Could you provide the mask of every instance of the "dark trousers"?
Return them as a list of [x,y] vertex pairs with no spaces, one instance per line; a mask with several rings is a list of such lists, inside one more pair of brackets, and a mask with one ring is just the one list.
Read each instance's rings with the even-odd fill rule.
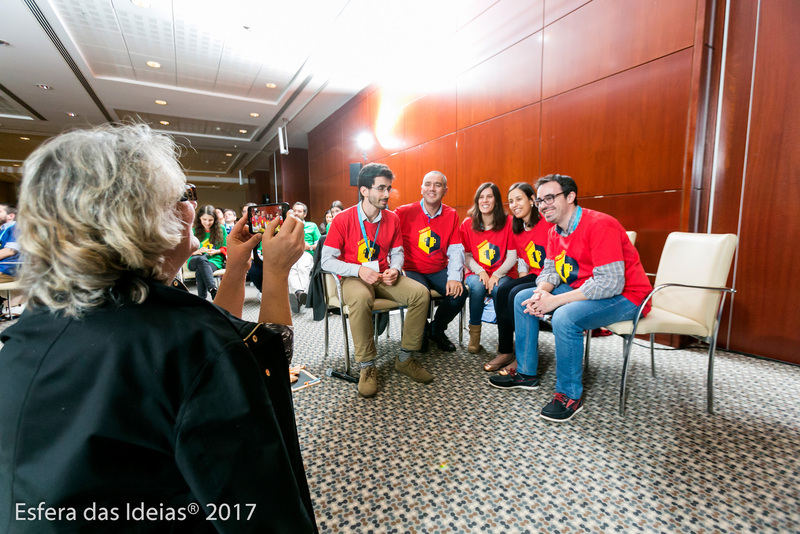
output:
[[497,296],[495,300],[495,309],[497,321],[498,333],[498,353],[503,353],[508,354],[513,352],[514,330],[515,326],[514,321],[514,299],[517,294],[524,289],[536,287],[536,274],[531,274],[513,280],[500,286],[497,291]]
[[210,262],[207,256],[203,255],[192,256],[188,263],[189,270],[196,272],[196,280],[198,295],[202,298],[206,298],[208,289],[216,289],[216,285],[214,281],[213,273],[215,269],[215,265]]
[[[433,332],[440,333],[444,333],[448,325],[458,314],[461,310],[468,295],[466,288],[464,288],[462,293],[459,297],[447,296],[441,300],[434,316],[433,325]],[[406,276],[422,284],[428,289],[433,289],[442,295],[446,295],[447,270],[446,268],[438,272],[429,274],[424,274],[411,271],[404,271]]]

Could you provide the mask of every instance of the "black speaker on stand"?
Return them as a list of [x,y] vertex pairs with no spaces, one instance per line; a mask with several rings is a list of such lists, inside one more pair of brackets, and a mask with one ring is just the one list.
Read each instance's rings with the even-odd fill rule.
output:
[[350,186],[358,186],[358,176],[360,171],[363,167],[363,164],[359,162],[359,163],[349,163],[350,179]]

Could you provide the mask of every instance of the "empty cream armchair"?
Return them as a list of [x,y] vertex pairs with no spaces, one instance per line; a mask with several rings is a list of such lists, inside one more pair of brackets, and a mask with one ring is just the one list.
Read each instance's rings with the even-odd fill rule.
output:
[[[708,343],[707,407],[708,413],[713,413],[713,364],[720,318],[726,294],[736,292],[731,288],[725,287],[738,238],[732,234],[705,234],[674,232],[669,235],[663,249],[653,289],[640,307],[635,320],[615,323],[605,327],[624,337],[623,364],[620,392],[620,414],[624,416],[626,385],[630,353],[635,334],[650,334],[651,346],[651,362],[654,370],[654,358],[653,343],[655,333],[665,333],[694,336]],[[647,301],[651,303],[652,307],[647,317],[640,317]]]

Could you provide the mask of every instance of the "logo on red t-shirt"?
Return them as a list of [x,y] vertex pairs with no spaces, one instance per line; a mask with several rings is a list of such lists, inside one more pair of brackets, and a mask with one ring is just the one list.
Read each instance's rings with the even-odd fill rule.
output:
[[577,261],[566,255],[566,250],[562,250],[562,252],[555,257],[555,268],[559,276],[565,284],[570,284],[577,280],[579,268]]
[[371,242],[372,247],[368,250],[368,248],[363,238],[359,243],[357,255],[357,260],[359,263],[363,263],[379,259],[380,253],[380,247],[375,242]]
[[439,235],[432,231],[430,227],[427,227],[419,231],[419,235],[418,248],[428,254],[430,254],[441,249],[441,239]]
[[525,249],[527,263],[530,267],[541,270],[543,266],[543,262],[546,253],[544,247],[533,242],[529,242]]
[[500,260],[501,256],[499,247],[491,243],[487,240],[485,240],[477,246],[478,253],[478,262],[487,266],[492,266]]

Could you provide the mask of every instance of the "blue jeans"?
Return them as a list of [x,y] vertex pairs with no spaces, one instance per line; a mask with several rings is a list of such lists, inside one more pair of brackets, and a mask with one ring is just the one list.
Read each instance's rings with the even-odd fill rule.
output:
[[[471,274],[466,278],[465,282],[470,291],[469,298],[469,309],[470,311],[469,324],[474,325],[480,325],[484,307],[484,300],[487,294],[486,288],[481,281],[479,276],[475,274]],[[498,302],[496,296],[499,288],[505,284],[509,283],[513,280],[507,276],[500,278],[498,284],[493,289],[491,293],[491,297],[494,301],[496,310],[498,306]]]
[[[634,319],[638,307],[621,295],[605,299],[577,301],[566,304],[553,311],[552,318],[553,333],[555,337],[556,359],[556,392],[564,394],[571,399],[581,399],[583,390],[582,379],[583,369],[584,331],[602,327],[615,322]],[[518,372],[527,375],[536,375],[538,364],[538,348],[539,318],[524,313],[522,302],[533,296],[534,288],[523,290],[516,295],[514,303],[516,346],[516,353],[518,364]],[[554,295],[574,290],[568,284],[562,284],[553,290]]]
[[[465,289],[459,297],[447,296],[441,300],[434,316],[432,328],[432,333],[444,333],[448,325],[460,312],[467,297],[467,292]],[[447,273],[446,268],[435,273],[426,274],[410,271],[405,271],[406,276],[420,283],[430,290],[432,288],[442,295],[446,295]]]

